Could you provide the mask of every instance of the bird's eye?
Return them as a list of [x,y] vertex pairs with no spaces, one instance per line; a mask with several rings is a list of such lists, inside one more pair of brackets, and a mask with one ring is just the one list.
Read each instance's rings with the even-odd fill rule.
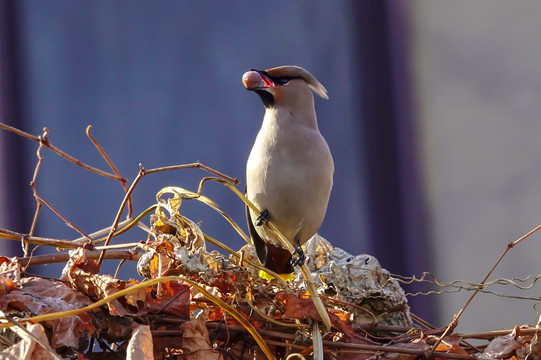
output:
[[291,79],[290,77],[280,77],[276,83],[279,85],[287,85],[288,83]]

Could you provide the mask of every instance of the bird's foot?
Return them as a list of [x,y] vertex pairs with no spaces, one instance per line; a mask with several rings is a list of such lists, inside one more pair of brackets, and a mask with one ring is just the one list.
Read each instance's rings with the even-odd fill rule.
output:
[[302,266],[305,262],[306,257],[305,256],[304,252],[300,246],[298,246],[295,250],[292,255],[296,255],[297,256],[292,256],[291,260],[291,264],[293,267],[299,265],[297,266]]
[[262,211],[256,219],[258,221],[254,224],[257,226],[260,226],[269,222],[270,218],[270,215],[267,209],[266,209]]

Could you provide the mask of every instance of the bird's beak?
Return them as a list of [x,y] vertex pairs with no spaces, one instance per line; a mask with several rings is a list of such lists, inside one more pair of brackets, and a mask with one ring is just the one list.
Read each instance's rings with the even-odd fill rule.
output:
[[244,74],[242,78],[242,82],[246,89],[253,91],[264,90],[276,86],[274,82],[267,76],[263,72],[253,69]]

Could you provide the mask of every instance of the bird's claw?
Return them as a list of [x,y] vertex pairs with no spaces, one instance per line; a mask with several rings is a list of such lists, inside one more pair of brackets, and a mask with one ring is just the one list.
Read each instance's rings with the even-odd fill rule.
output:
[[300,246],[298,246],[295,250],[292,255],[297,255],[296,257],[294,256],[291,259],[291,264],[293,267],[299,265],[297,266],[302,266],[305,262],[306,257],[305,256],[304,252]]
[[260,226],[269,222],[270,218],[270,215],[267,209],[266,209],[262,211],[261,212],[257,218],[256,217],[257,222],[255,224],[256,226]]

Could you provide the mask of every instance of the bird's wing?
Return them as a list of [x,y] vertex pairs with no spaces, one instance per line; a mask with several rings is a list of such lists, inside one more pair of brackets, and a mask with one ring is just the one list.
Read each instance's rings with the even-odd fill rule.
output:
[[288,250],[279,245],[267,242],[263,240],[256,230],[251,218],[251,214],[247,205],[246,208],[246,214],[250,235],[260,262],[262,264],[269,269],[279,274],[291,274],[294,270],[291,264],[291,255]]
[[257,255],[261,263],[261,264],[265,264],[267,259],[267,248],[266,244],[256,231],[255,227],[251,218],[250,209],[246,205],[246,214],[249,231],[251,238],[256,250]]

